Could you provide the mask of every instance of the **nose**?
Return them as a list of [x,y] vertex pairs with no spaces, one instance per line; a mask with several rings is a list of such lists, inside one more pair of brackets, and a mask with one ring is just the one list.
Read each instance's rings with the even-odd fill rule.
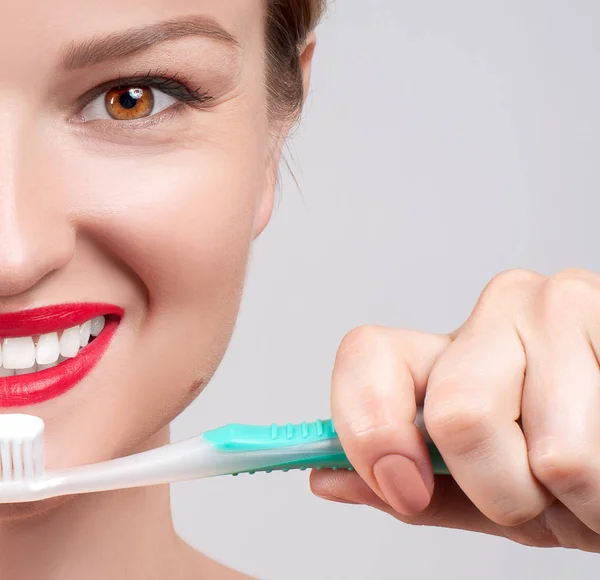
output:
[[13,103],[5,103],[0,96],[0,299],[25,293],[29,291],[50,273],[63,267],[72,259],[75,246],[75,232],[68,219],[68,212],[64,206],[64,196],[53,183],[57,183],[57,176],[51,162],[52,148],[45,138],[43,129],[36,125],[35,119]]

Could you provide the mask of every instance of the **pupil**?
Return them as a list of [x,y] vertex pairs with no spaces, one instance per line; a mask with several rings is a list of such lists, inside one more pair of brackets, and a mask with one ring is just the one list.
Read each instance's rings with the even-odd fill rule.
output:
[[119,98],[120,105],[126,109],[130,109],[134,107],[142,96],[142,91],[139,89],[131,89],[122,94]]

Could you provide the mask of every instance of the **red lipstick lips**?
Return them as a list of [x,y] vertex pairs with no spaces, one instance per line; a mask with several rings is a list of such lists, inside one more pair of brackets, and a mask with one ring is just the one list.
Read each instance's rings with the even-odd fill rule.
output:
[[43,402],[63,394],[77,385],[97,364],[106,350],[124,314],[123,309],[114,305],[99,303],[74,303],[43,307],[15,312],[0,314],[0,339],[36,335],[60,331],[83,323],[97,316],[104,316],[106,321],[102,332],[86,346],[82,348],[76,356],[60,363],[54,367],[32,373],[0,378],[0,407],[24,406]]

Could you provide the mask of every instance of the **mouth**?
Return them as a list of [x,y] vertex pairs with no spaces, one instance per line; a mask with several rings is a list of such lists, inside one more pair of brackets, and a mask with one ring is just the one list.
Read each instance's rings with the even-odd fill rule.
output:
[[114,305],[89,303],[76,303],[51,306],[0,314],[0,407],[15,407],[40,403],[64,394],[83,380],[102,358],[124,314],[123,309]]

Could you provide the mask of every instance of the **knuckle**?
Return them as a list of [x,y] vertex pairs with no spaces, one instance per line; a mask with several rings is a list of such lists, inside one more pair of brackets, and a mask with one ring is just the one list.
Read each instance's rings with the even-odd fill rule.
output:
[[370,422],[365,424],[356,426],[356,428],[347,433],[347,441],[358,454],[366,456],[371,450],[381,448],[398,437],[397,429],[392,425],[385,423]]
[[355,356],[367,353],[371,351],[383,342],[386,338],[384,328],[376,325],[362,325],[351,330],[343,338],[337,351],[336,358],[336,363],[344,362],[355,357]]
[[550,441],[534,446],[529,453],[529,461],[532,472],[536,478],[556,495],[575,495],[582,496],[589,492],[591,487],[589,466],[594,464],[594,459],[588,455],[583,445],[580,452],[574,447],[570,447],[561,442]]
[[363,421],[358,423],[353,423],[339,435],[342,446],[347,453],[352,455],[351,461],[356,461],[355,466],[362,475],[368,472],[360,472],[361,465],[366,468],[374,463],[385,450],[396,449],[395,442],[402,441],[401,434],[396,427],[387,422],[379,422],[374,418],[370,416]]
[[503,312],[512,314],[517,307],[527,301],[529,297],[545,280],[544,276],[531,270],[521,269],[511,269],[500,273],[490,280],[481,293],[472,315],[473,319],[491,312],[497,314]]
[[565,270],[554,275],[546,280],[541,293],[541,304],[543,313],[551,317],[567,312],[574,308],[580,308],[582,304],[588,303],[591,300],[597,303],[600,295],[597,287],[590,281],[588,277],[583,276],[579,270]]
[[530,270],[524,269],[510,269],[502,272],[493,277],[486,287],[483,292],[484,295],[504,295],[507,293],[512,293],[531,286],[533,284],[539,283],[544,277],[540,274]]
[[489,422],[493,412],[491,401],[483,397],[467,399],[453,394],[452,398],[443,402],[427,401],[424,410],[424,421],[428,432],[437,445],[452,454],[461,456],[473,453],[481,449],[494,433]]

